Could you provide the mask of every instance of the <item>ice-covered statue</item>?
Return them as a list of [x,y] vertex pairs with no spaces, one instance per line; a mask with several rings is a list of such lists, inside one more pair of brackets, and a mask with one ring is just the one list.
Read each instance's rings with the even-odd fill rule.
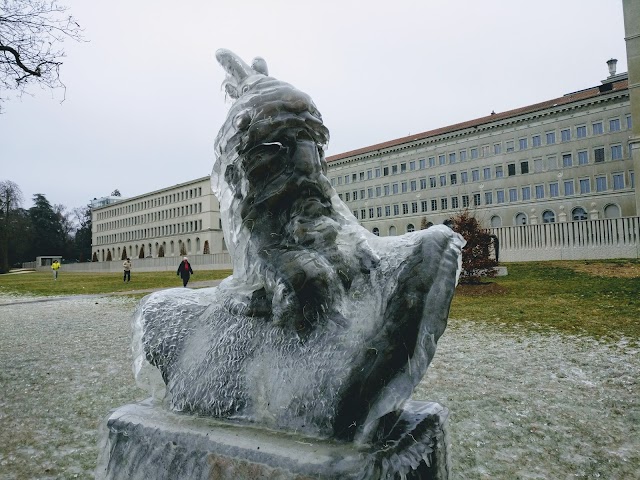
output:
[[250,66],[230,51],[220,49],[215,56],[227,73],[226,92],[234,101],[215,142],[216,157],[211,179],[213,191],[220,201],[223,231],[233,262],[233,274],[216,288],[197,290],[174,289],[155,293],[140,303],[134,323],[135,369],[138,383],[152,390],[166,385],[165,406],[173,412],[241,421],[270,429],[363,445],[389,442],[401,424],[408,433],[419,417],[402,420],[403,407],[426,371],[444,329],[460,266],[462,238],[444,225],[395,237],[377,237],[362,227],[339,198],[328,180],[324,151],[330,135],[309,95],[268,75],[266,62],[258,57]]

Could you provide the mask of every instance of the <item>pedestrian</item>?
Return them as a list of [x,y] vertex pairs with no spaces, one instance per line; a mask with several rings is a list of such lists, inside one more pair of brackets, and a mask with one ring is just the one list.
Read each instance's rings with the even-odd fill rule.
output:
[[184,257],[182,262],[180,264],[177,271],[177,275],[181,276],[183,282],[183,286],[186,287],[189,281],[191,273],[193,275],[193,271],[188,261],[188,257]]
[[129,282],[131,278],[131,267],[132,265],[129,257],[127,257],[125,261],[123,263],[124,272],[123,277],[123,282]]
[[53,276],[54,280],[57,280],[58,276],[58,271],[60,268],[60,264],[56,258],[52,263],[51,268],[53,272]]

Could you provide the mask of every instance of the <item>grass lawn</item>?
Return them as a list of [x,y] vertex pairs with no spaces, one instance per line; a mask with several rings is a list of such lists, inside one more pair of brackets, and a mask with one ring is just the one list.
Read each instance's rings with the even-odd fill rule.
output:
[[[91,273],[65,272],[63,267],[59,274],[58,280],[54,281],[51,272],[40,272],[0,275],[0,293],[23,294],[42,296],[84,294],[98,294],[147,289],[156,289],[182,286],[182,281],[173,271],[151,272],[132,272],[132,281],[125,284],[122,279],[122,273]],[[232,274],[232,270],[197,270],[191,278],[192,282],[225,278]]]
[[470,319],[512,327],[523,327],[539,331],[552,330],[575,334],[583,334],[600,339],[617,340],[624,336],[636,344],[640,341],[640,260],[626,260],[600,261],[561,261],[514,263],[505,264],[508,269],[508,276],[488,280],[482,285],[460,285],[453,300],[450,317],[457,319]]
[[[623,336],[640,343],[640,260],[610,260],[605,261],[561,261],[514,263],[506,264],[509,276],[489,279],[482,285],[459,285],[453,300],[450,317],[456,319],[471,319],[509,327],[522,327],[538,331],[552,330],[575,334],[584,334],[597,338],[616,340]],[[174,272],[132,272],[132,282],[124,284],[120,273],[75,273],[62,270],[57,281],[53,281],[50,272],[0,275],[0,293],[27,294],[41,296],[83,294],[97,294],[155,288],[180,287],[181,282]],[[192,282],[224,278],[233,272],[229,270],[209,271],[197,271],[192,278]]]

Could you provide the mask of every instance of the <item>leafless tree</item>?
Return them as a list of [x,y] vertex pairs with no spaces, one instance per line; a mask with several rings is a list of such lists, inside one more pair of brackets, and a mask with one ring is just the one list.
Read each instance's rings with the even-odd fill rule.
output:
[[[49,89],[66,88],[60,77],[60,69],[65,53],[61,45],[66,39],[83,40],[82,29],[72,16],[67,13],[68,8],[58,4],[56,0],[0,0],[0,92],[15,90],[20,95],[25,92],[29,85],[36,84]],[[0,94],[0,103],[4,100],[2,92]]]
[[23,199],[23,195],[18,185],[10,180],[0,181],[0,272],[8,271],[9,267],[9,260],[8,243],[11,217],[14,210],[21,206]]
[[65,238],[71,237],[78,227],[74,222],[73,213],[67,210],[63,204],[53,204],[53,210],[58,218]]

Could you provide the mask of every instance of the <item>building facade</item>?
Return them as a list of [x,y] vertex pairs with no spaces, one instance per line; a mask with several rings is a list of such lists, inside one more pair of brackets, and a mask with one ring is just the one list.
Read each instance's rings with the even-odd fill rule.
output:
[[92,254],[95,261],[120,260],[123,254],[132,258],[169,257],[191,254],[220,253],[226,252],[226,247],[222,231],[218,201],[211,191],[210,176],[201,178],[156,191],[106,204],[92,209]]
[[[639,257],[640,194],[635,184],[635,173],[640,167],[637,108],[629,91],[637,92],[637,84],[630,85],[626,74],[615,74],[615,63],[610,61],[610,76],[595,87],[571,93],[555,99],[328,157],[328,177],[340,196],[363,226],[379,236],[398,235],[442,222],[467,209],[500,238],[505,260],[567,258],[579,253],[581,258],[612,258],[618,255]],[[134,258],[176,257],[183,252],[190,255],[228,253],[223,235],[218,201],[211,191],[210,176],[112,203],[95,202],[92,211],[92,253],[97,261],[120,260],[124,254]]]
[[638,215],[636,204],[635,174],[628,141],[633,128],[627,74],[615,74],[615,62],[610,62],[610,76],[599,85],[541,103],[398,139],[327,158],[329,177],[333,186],[361,224],[377,235],[399,235],[432,224],[441,223],[465,209],[472,211],[485,227],[499,227],[634,216]]

